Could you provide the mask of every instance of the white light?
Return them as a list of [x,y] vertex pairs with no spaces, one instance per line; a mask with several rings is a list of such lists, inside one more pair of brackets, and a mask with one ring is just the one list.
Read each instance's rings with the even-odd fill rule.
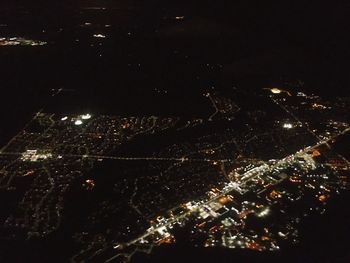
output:
[[60,119],[63,121],[64,121],[68,119],[68,117],[66,116]]
[[75,125],[80,125],[84,123],[80,120],[76,120],[75,123]]
[[22,158],[20,158],[24,161],[38,162],[36,161],[38,161],[47,159],[52,157],[52,154],[50,153],[38,153],[38,151],[36,150],[27,150],[26,152],[22,153]]
[[270,210],[268,207],[266,208],[257,215],[259,217],[263,217],[267,216],[270,212]]
[[94,34],[93,36],[96,38],[106,38],[106,36],[102,34]]
[[294,126],[290,123],[284,123],[283,126],[283,128],[288,129],[294,128],[292,127]]
[[84,114],[86,115],[81,115],[81,118],[85,120],[90,119],[92,116],[89,114]]

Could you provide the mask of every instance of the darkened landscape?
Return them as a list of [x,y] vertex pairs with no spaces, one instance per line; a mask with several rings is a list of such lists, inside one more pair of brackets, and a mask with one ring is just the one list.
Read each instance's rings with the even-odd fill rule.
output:
[[5,0],[0,3],[0,60],[2,101],[0,108],[0,262],[232,262],[239,259],[245,262],[282,260],[296,262],[346,262],[350,261],[349,242],[349,128],[350,119],[348,15],[350,4],[342,1],[327,4],[315,1],[287,3],[279,1],[165,1],[115,0],[13,1]]

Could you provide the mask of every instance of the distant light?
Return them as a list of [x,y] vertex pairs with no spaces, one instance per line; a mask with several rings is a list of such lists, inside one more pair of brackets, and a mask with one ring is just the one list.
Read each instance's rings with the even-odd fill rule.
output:
[[76,120],[74,124],[77,125],[82,125],[83,124],[82,120]]
[[88,179],[85,181],[85,188],[88,190],[92,190],[94,188],[95,184],[94,180]]
[[106,38],[106,36],[102,34],[94,34],[93,36],[96,38]]
[[270,89],[271,92],[275,94],[278,94],[282,92],[280,89],[276,88],[274,88]]
[[175,19],[178,20],[182,20],[186,17],[182,16],[176,16]]
[[286,237],[286,235],[284,233],[280,232],[278,232],[278,235],[282,237]]
[[294,128],[292,127],[294,126],[290,123],[284,123],[283,126],[283,128],[288,129]]
[[90,119],[92,116],[89,114],[84,114],[86,115],[81,115],[81,118],[85,120]]
[[63,121],[64,121],[68,119],[68,117],[66,116],[60,119]]
[[0,38],[0,46],[42,46],[47,44],[47,42],[42,41],[30,40],[32,39],[27,39],[20,37],[11,37],[9,38]]
[[306,97],[308,96],[306,94],[302,92],[298,92],[297,95],[297,96]]

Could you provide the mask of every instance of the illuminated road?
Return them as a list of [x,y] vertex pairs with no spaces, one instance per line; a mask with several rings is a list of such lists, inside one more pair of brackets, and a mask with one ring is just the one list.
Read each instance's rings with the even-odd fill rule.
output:
[[[203,158],[205,159],[195,158],[189,158],[185,157],[177,158],[179,157],[174,158],[168,157],[138,157],[116,156],[96,155],[92,155],[64,154],[57,154],[52,156],[50,159],[73,158],[89,159],[100,160],[110,160],[133,161],[165,161],[188,162],[223,162],[234,161],[230,159],[211,159]],[[18,152],[10,152],[2,151],[1,150],[0,155],[7,155],[22,156],[23,154],[24,153]]]
[[[273,98],[273,96],[270,96],[271,100],[278,106],[293,118],[295,119],[300,126],[303,126],[303,124],[296,115],[289,110],[283,105],[279,103],[276,99]],[[313,136],[319,140],[322,140],[315,132],[311,130],[308,124],[309,123],[304,123],[308,132],[313,135]],[[327,144],[329,143],[325,144],[329,147],[331,147]]]
[[209,98],[215,110],[215,112],[209,116],[208,120],[211,121],[212,121],[213,117],[220,112],[219,111],[219,110],[217,106],[216,107],[216,103],[212,97],[210,93],[209,92],[206,96]]

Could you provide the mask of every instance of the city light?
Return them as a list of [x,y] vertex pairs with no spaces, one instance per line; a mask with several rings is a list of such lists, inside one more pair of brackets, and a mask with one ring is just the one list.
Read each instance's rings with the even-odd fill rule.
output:
[[36,150],[27,150],[24,152],[22,154],[21,160],[24,161],[36,162],[39,161],[47,159],[52,157],[52,155],[51,153],[39,151],[35,149]]
[[280,89],[276,88],[274,88],[270,89],[271,92],[275,94],[278,94],[282,92]]
[[76,120],[74,124],[78,126],[83,124],[82,120],[78,120],[80,119]]
[[0,38],[0,46],[42,46],[47,44],[46,42],[42,41],[37,41],[20,37],[11,37],[9,38]]
[[292,127],[294,126],[290,123],[284,123],[283,126],[283,128],[288,129],[294,128]]
[[266,207],[265,209],[258,214],[256,215],[259,217],[263,217],[267,216],[270,212],[270,211],[269,207]]
[[84,185],[86,190],[92,190],[94,188],[95,184],[94,180],[90,179],[86,179],[88,180],[85,180],[85,185]]
[[[334,115],[313,114],[298,118],[298,103],[302,103],[300,109],[309,113],[315,103],[324,103],[318,98],[314,101],[307,98],[287,98],[288,90],[265,88],[263,111],[267,99],[282,110],[267,123],[264,117],[259,124],[260,116],[268,116],[269,110],[262,115],[258,107],[255,113],[248,111],[252,118],[245,118],[240,129],[224,126],[221,132],[211,131],[198,133],[201,137],[192,140],[171,141],[164,135],[174,136],[175,131],[195,127],[199,131],[201,123],[207,131],[211,116],[218,115],[212,122],[226,120],[236,112],[234,103],[229,99],[220,99],[214,91],[205,95],[211,100],[214,111],[207,119],[181,119],[177,117],[95,115],[86,111],[74,114],[38,112],[29,124],[0,151],[4,167],[1,173],[0,185],[6,189],[15,189],[17,181],[27,181],[31,184],[18,206],[34,213],[19,215],[8,221],[9,227],[15,227],[20,221],[23,226],[36,231],[43,237],[56,230],[65,210],[64,189],[69,189],[74,179],[89,196],[102,187],[106,193],[103,197],[113,196],[113,200],[99,199],[95,204],[92,199],[86,200],[91,210],[89,221],[93,227],[101,224],[105,218],[114,220],[118,205],[133,212],[132,216],[120,221],[118,230],[125,238],[120,245],[118,239],[104,242],[107,248],[116,248],[115,255],[133,253],[133,249],[146,248],[151,251],[153,247],[183,241],[174,239],[177,229],[185,227],[191,241],[196,246],[213,246],[271,251],[279,249],[278,245],[298,241],[298,224],[302,216],[317,212],[322,213],[332,195],[347,189],[348,161],[331,152],[332,145],[338,142],[337,138],[350,132],[347,119]],[[132,149],[144,146],[142,138],[147,139],[150,135],[155,136],[159,131],[166,146],[134,153],[126,149],[118,150],[119,145],[126,145],[135,137],[140,138],[140,145],[130,143]],[[91,170],[96,166],[107,165],[112,160],[124,163],[115,167],[125,169],[121,177],[104,175],[105,170]],[[108,176],[111,187],[105,188],[98,183],[104,180],[103,176]],[[91,243],[99,239],[99,231],[91,234]],[[146,215],[148,228],[137,220]],[[344,104],[339,102],[341,112],[346,112]],[[112,175],[115,171],[114,166],[109,168]],[[167,200],[167,195],[171,195],[171,204]],[[121,199],[116,204],[114,197]],[[87,246],[84,251],[91,251]]]
[[92,116],[89,114],[84,114],[86,115],[81,115],[81,118],[85,120],[90,119]]
[[106,36],[102,34],[94,34],[93,36],[96,38],[106,38]]

